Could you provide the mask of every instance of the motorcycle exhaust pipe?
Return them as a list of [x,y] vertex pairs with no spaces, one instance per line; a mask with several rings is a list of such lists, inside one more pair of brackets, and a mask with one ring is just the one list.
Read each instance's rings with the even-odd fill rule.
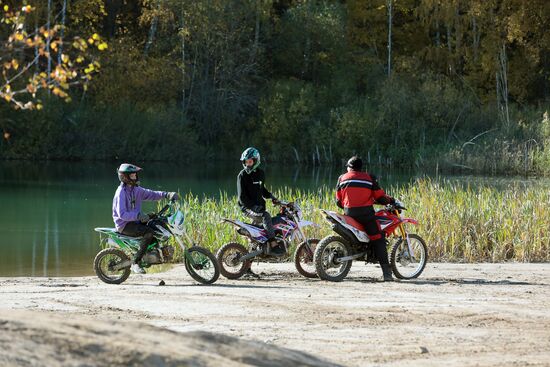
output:
[[358,253],[358,254],[342,257],[338,258],[334,260],[336,263],[340,263],[352,260],[365,256],[367,253],[368,252],[366,252]]
[[260,249],[253,252],[251,252],[239,258],[239,261],[242,262],[243,262],[259,255],[263,253],[263,250]]
[[124,269],[130,267],[132,265],[132,261],[128,260],[123,262],[122,262],[113,267],[113,270],[116,271]]

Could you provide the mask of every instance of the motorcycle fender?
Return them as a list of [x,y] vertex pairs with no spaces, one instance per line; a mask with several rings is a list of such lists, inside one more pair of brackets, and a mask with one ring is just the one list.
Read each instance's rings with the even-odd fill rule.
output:
[[116,248],[123,248],[111,237],[110,236],[107,240],[107,243],[109,247]]
[[418,225],[419,223],[418,221],[411,218],[403,218],[402,221],[404,223],[410,223],[414,225]]
[[313,222],[305,220],[301,220],[303,221],[299,221],[298,223],[300,227],[312,226],[315,227],[320,227],[319,225]]

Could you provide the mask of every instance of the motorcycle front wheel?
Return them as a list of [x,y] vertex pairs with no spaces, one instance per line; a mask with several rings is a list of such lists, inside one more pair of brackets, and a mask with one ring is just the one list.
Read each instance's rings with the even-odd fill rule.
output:
[[187,250],[187,255],[185,258],[185,265],[186,269],[193,279],[203,284],[213,284],[219,277],[220,271],[218,262],[214,255],[208,250],[202,247],[194,246]]
[[352,260],[338,262],[337,259],[343,257],[351,255],[351,249],[348,243],[341,236],[329,236],[322,239],[318,244],[315,250],[314,257],[315,269],[320,279],[336,282],[342,281],[346,277],[350,270],[352,265]]
[[399,279],[413,279],[418,277],[423,271],[427,263],[428,255],[427,247],[424,240],[419,236],[415,234],[411,234],[407,236],[409,237],[409,247],[405,239],[401,238],[393,245],[390,257],[390,261],[393,273]]

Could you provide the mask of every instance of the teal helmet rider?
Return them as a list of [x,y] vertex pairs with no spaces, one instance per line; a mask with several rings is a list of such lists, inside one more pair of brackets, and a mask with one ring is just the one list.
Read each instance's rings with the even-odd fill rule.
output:
[[[246,149],[245,149],[241,155],[240,159],[246,172],[250,173],[256,170],[260,164],[261,162],[260,152],[255,148],[254,147],[250,147]],[[252,166],[247,166],[246,161],[250,159],[254,162]]]

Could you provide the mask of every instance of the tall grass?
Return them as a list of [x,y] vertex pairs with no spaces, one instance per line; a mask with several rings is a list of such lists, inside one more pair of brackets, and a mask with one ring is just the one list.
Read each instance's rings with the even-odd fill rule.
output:
[[[496,188],[480,184],[472,185],[426,179],[419,179],[409,185],[387,188],[388,193],[404,202],[408,209],[404,214],[420,221],[419,227],[410,226],[409,231],[421,235],[427,242],[431,261],[479,262],[483,261],[496,262],[509,260],[527,262],[550,261],[550,188],[545,184],[514,184],[508,187]],[[199,244],[215,251],[223,244],[232,241],[238,241],[245,244],[245,238],[236,234],[233,227],[220,221],[224,217],[246,220],[239,210],[235,197],[222,192],[218,198],[200,197],[188,193],[184,198],[184,208],[188,233]],[[334,193],[332,188],[322,187],[315,191],[305,191],[286,188],[275,193],[277,197],[296,200],[300,203],[306,219],[316,222],[320,227],[307,229],[306,236],[321,238],[331,233],[331,229],[318,209],[338,210],[333,199]],[[277,209],[268,208],[272,213]]]

